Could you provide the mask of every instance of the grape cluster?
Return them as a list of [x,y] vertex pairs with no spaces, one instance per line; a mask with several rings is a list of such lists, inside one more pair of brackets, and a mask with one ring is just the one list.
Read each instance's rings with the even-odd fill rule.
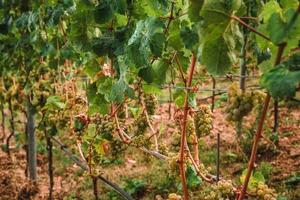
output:
[[217,183],[217,184],[206,187],[203,191],[199,191],[199,193],[197,196],[197,198],[207,200],[213,200],[230,199],[234,199],[234,195],[233,184],[230,180],[222,180]]
[[193,135],[195,135],[195,127],[193,119],[190,117],[188,117],[187,120],[186,129],[186,133],[188,136]]
[[50,110],[52,111],[48,111],[47,115],[47,119],[49,123],[55,125],[60,128],[63,128],[69,125],[70,125],[71,115],[69,110]]
[[92,116],[91,120],[96,126],[96,130],[98,134],[108,135],[112,135],[115,129],[115,124],[113,120],[111,120],[109,115],[102,115],[97,113],[93,116]]
[[157,99],[153,94],[144,94],[144,100],[146,109],[148,114],[150,115],[154,115],[158,104]]
[[148,141],[146,136],[144,135],[139,135],[135,137],[134,137],[131,142],[132,145],[138,147],[147,147],[145,148],[149,147],[149,141]]
[[146,131],[148,127],[148,125],[146,115],[143,114],[141,115],[135,119],[135,120],[132,125],[128,128],[128,132],[131,133],[136,136],[143,135]]
[[120,140],[113,138],[111,142],[110,140],[110,155],[113,159],[114,158],[120,155],[121,154],[119,153],[124,151],[126,147],[124,143],[125,142],[123,142]]
[[248,115],[252,110],[255,102],[255,96],[253,92],[246,92],[242,93],[237,84],[233,83],[230,87],[228,93],[228,103],[226,109],[225,107],[226,116],[226,120],[231,121],[237,121],[241,120],[244,116]]
[[173,132],[171,142],[170,151],[174,152],[178,152],[180,148],[181,134],[178,132]]
[[251,188],[249,192],[250,192],[250,194],[255,196],[260,200],[275,200],[277,199],[277,195],[274,189],[269,188],[267,185],[262,182],[259,182],[257,186],[258,187]]
[[168,196],[168,200],[182,200],[182,197],[181,196],[176,194],[177,193],[170,193]]
[[194,119],[195,129],[197,136],[198,137],[205,136],[209,134],[212,129],[212,124],[213,120],[211,111],[208,106],[204,105],[201,105],[198,110],[195,114]]
[[168,158],[167,160],[169,172],[173,175],[177,176],[179,173],[178,157],[178,154],[171,154]]

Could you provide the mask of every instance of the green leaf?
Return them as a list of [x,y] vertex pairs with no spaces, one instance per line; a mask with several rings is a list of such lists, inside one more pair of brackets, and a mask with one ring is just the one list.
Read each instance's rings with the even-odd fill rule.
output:
[[187,184],[188,188],[193,189],[195,189],[199,187],[202,183],[202,181],[200,177],[198,176],[196,171],[194,167],[190,165],[188,165],[185,173],[186,175],[187,180]]
[[45,109],[55,110],[58,109],[63,109],[65,108],[65,104],[62,102],[60,97],[58,96],[49,96],[47,99],[45,106],[42,108]]
[[154,81],[155,83],[160,85],[164,83],[165,83],[166,79],[166,75],[169,68],[169,65],[166,60],[160,59],[161,60],[156,60],[152,65],[152,66],[154,73]]
[[94,11],[94,17],[96,22],[102,24],[107,22],[111,20],[114,16],[114,11],[110,2],[105,0],[106,1],[100,1],[102,2],[98,5],[96,7]]
[[[256,171],[251,175],[248,186],[251,190],[251,188],[256,188],[259,182],[265,183],[265,180],[261,172],[257,171]],[[245,169],[242,173],[241,177],[240,178],[240,183],[241,181],[242,185],[245,180],[246,175],[247,173],[247,169]]]
[[98,79],[96,83],[97,87],[97,91],[98,93],[103,95],[107,102],[108,100],[108,103],[111,99],[111,91],[113,83],[113,78],[109,77],[102,77],[98,78]]
[[182,26],[184,27],[181,27],[180,35],[183,42],[186,48],[190,50],[195,53],[196,53],[199,45],[199,37],[196,29],[194,26],[192,29],[187,26]]
[[300,81],[300,69],[299,65],[300,55],[298,54],[299,55],[294,55],[291,59],[277,66],[271,70],[263,74],[260,81],[261,86],[267,89],[270,94],[275,98],[287,99],[290,98],[294,97],[296,93],[296,89],[299,85]]
[[200,15],[200,11],[203,5],[204,1],[205,0],[189,0],[188,15],[191,21],[195,22],[199,22],[201,19]]
[[228,45],[225,40],[223,36],[210,40],[204,43],[202,57],[202,61],[203,63],[206,67],[209,73],[213,74],[214,75],[220,75],[224,74],[229,71],[230,68],[232,64],[233,56],[231,51],[230,50]]
[[141,68],[145,67],[150,64],[148,63],[152,55],[157,57],[161,56],[164,47],[165,37],[163,32],[165,24],[158,18],[153,17],[149,17],[144,20],[139,21],[136,26],[135,30],[128,42],[128,45],[126,49],[126,57],[128,61],[134,64],[137,68]]
[[127,84],[122,78],[120,79],[119,79],[117,83],[113,84],[111,91],[111,100],[117,102],[122,102],[124,99],[124,95],[127,88]]
[[269,19],[267,29],[269,33],[269,35],[273,43],[278,44],[279,44],[286,41],[290,39],[298,41],[300,38],[300,18],[296,16],[298,15],[296,9],[288,9],[284,14],[276,12],[277,13],[273,13]]
[[226,27],[230,22],[230,16],[240,8],[242,4],[241,0],[229,0],[225,2],[218,0],[205,0],[202,8],[199,14],[203,17],[205,24],[213,24],[217,27],[218,26]]
[[141,87],[143,87],[143,91],[147,94],[153,94],[160,95],[161,93],[161,89],[158,87],[154,85],[148,84],[146,84]]
[[181,29],[180,25],[180,21],[179,19],[175,19],[171,24],[169,28],[167,42],[168,40],[168,47],[173,47],[176,51],[181,50],[184,46],[183,42],[180,35],[180,31]]
[[74,121],[74,130],[78,132],[79,131],[83,130],[85,126],[85,125],[79,118],[75,118]]
[[281,12],[281,8],[277,1],[275,0],[271,0],[265,4],[262,9],[261,13],[259,14],[259,18],[263,20],[264,22],[268,22],[269,18],[271,17],[273,13],[280,12]]
[[89,104],[89,111],[88,111],[90,115],[96,113],[107,114],[109,109],[109,105],[103,94],[101,94],[97,92],[97,88],[96,83],[94,83],[89,85],[88,84],[87,93],[87,97]]
[[86,64],[85,64],[84,68],[84,72],[91,78],[94,78],[97,73],[101,70],[100,64],[98,63],[96,59],[93,59],[90,61]]
[[144,80],[148,83],[152,83],[154,80],[154,72],[151,66],[148,66],[148,67],[140,69],[138,75]]

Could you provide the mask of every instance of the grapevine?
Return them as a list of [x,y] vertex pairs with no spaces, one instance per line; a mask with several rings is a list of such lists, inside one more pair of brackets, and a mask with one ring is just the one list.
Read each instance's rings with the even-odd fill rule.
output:
[[[236,0],[186,0],[182,1],[142,0],[137,1],[119,0],[73,0],[15,1],[0,0],[0,103],[1,115],[0,148],[0,193],[7,199],[16,199],[25,196],[26,199],[56,198],[105,199],[147,199],[151,198],[175,200],[204,199],[256,199],[267,200],[299,198],[288,183],[297,179],[295,156],[299,154],[292,144],[296,144],[299,137],[298,115],[299,107],[288,108],[287,101],[299,102],[300,67],[299,59],[300,4],[298,0],[264,1]],[[261,138],[272,144],[278,155],[269,149],[261,151]],[[245,164],[249,151],[242,158],[238,149],[250,150],[249,142],[253,142],[247,168]],[[55,186],[58,174],[66,183],[60,192]],[[279,168],[285,176],[278,185],[278,176],[272,168]],[[242,170],[247,173],[241,175],[243,181],[237,182]],[[83,171],[73,166],[71,161],[77,164]],[[49,188],[48,193],[42,189],[45,185]],[[274,106],[274,111],[269,111],[269,105]],[[64,159],[61,149],[69,159]],[[26,172],[21,175],[14,170]],[[52,142],[61,148],[54,148]],[[265,183],[272,183],[272,188]]]

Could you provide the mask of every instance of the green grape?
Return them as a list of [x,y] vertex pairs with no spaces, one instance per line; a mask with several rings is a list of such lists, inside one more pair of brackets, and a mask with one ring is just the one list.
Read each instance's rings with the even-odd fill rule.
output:
[[226,115],[226,120],[229,121],[239,121],[244,117],[250,113],[253,109],[256,102],[256,96],[254,92],[249,91],[243,92],[239,89],[238,88],[238,84],[234,83],[229,87],[228,94],[228,103],[225,109]]
[[173,132],[171,140],[171,144],[170,151],[174,152],[178,152],[180,148],[181,134],[178,132]]
[[193,121],[192,118],[189,117],[187,120],[186,129],[186,133],[189,137],[189,135],[194,135],[195,133],[195,126]]
[[112,157],[116,157],[117,156],[122,152],[124,151],[126,147],[124,143],[124,142],[121,141],[117,139],[113,138],[111,142],[110,140],[110,154]]
[[115,130],[115,124],[113,120],[111,120],[109,115],[102,115],[97,113],[97,114],[94,115],[91,120],[95,123],[96,127],[96,130],[98,134],[108,135],[112,135]]
[[171,193],[168,195],[168,199],[166,200],[181,200],[182,199],[180,195],[178,195],[175,193]]
[[132,134],[136,136],[142,135],[145,134],[146,131],[148,127],[148,123],[147,120],[146,115],[143,114],[141,115],[135,119],[135,120],[128,129],[127,131]]
[[146,136],[142,135],[137,135],[139,136],[134,137],[131,143],[133,146],[142,147],[148,147],[149,145],[149,141],[148,141]]
[[208,106],[204,105],[201,105],[195,115],[194,118],[195,131],[197,135],[197,137],[201,137],[207,135],[211,132],[212,128],[212,122],[213,122],[212,118],[212,114]]
[[154,115],[158,104],[157,99],[153,94],[144,94],[144,100],[147,112],[150,115]]
[[168,169],[169,169],[171,174],[177,175],[179,172],[178,157],[178,155],[176,154],[172,154],[174,155],[170,155],[167,160],[168,165]]
[[259,200],[276,200],[277,196],[276,191],[268,187],[265,183],[261,182],[260,182],[257,184],[257,188],[253,188],[250,190],[250,194],[254,196]]

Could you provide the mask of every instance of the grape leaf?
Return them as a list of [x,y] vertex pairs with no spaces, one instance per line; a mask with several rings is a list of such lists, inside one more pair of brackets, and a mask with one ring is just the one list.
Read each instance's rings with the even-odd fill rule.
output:
[[111,20],[114,16],[114,11],[110,2],[105,0],[106,1],[100,1],[102,2],[98,5],[96,7],[94,11],[94,16],[95,22],[102,24],[107,22]]
[[124,78],[121,78],[117,81],[118,82],[112,85],[110,96],[111,94],[111,100],[117,102],[122,102],[124,98],[124,94],[127,88],[127,83],[122,79]]
[[268,22],[270,17],[271,17],[273,13],[280,12],[281,12],[281,8],[277,1],[276,0],[272,0],[268,2],[263,6],[262,10],[259,15],[259,18],[265,22]]
[[58,96],[49,96],[47,99],[46,103],[43,108],[44,109],[56,110],[57,109],[63,109],[65,106],[66,105],[62,102],[60,97]]
[[232,63],[232,53],[229,48],[223,36],[222,36],[215,39],[210,40],[204,43],[202,57],[202,62],[206,65],[208,72],[214,75],[217,75],[226,73],[229,69]]
[[192,22],[199,22],[201,19],[200,15],[200,11],[203,5],[204,1],[205,0],[189,0],[188,14],[189,18]]
[[139,21],[137,24],[135,31],[129,40],[128,45],[126,49],[127,60],[132,62],[137,68],[141,68],[149,66],[149,60],[152,55],[159,57],[162,53],[164,47],[165,37],[163,31],[165,26],[159,18],[152,17],[148,17],[147,19]]
[[297,40],[297,42],[300,38],[300,18],[298,17],[297,10],[293,9],[288,9],[284,14],[276,12],[277,13],[273,13],[269,19],[267,29],[269,33],[269,35],[271,39],[275,44],[279,44],[289,39]]
[[200,61],[205,65],[209,73],[216,75],[221,75],[227,72],[235,60],[235,56],[234,51],[238,46],[238,42],[242,40],[242,35],[239,30],[238,26],[231,19],[231,15],[236,12],[241,8],[242,3],[240,0],[218,1],[220,0],[211,0],[209,1],[205,1],[202,8],[200,13],[203,18],[204,22],[200,29],[201,33],[201,39],[202,43],[200,52],[202,53]]
[[199,37],[196,29],[195,26],[192,28],[191,28],[187,26],[182,26],[184,27],[181,27],[180,35],[183,42],[186,48],[190,50],[195,53],[196,53],[199,45]]
[[161,84],[165,83],[166,79],[166,75],[169,68],[169,66],[166,60],[165,60],[159,59],[161,60],[156,60],[152,65],[153,70],[154,74],[154,81],[155,83],[160,85]]
[[267,72],[262,75],[260,82],[261,86],[267,89],[270,94],[275,98],[287,99],[295,96],[297,87],[299,86],[300,80],[300,67],[299,65],[300,55],[294,55],[291,59],[279,65]]
[[186,175],[187,180],[187,184],[188,188],[192,189],[196,189],[198,187],[202,184],[202,181],[200,177],[198,176],[196,171],[193,166],[189,165],[188,165],[185,173]]
[[89,104],[89,114],[98,113],[105,114],[107,113],[109,109],[109,105],[105,98],[104,99],[104,95],[100,94],[97,92],[97,88],[96,83],[95,83],[88,85],[87,92],[87,97]]

